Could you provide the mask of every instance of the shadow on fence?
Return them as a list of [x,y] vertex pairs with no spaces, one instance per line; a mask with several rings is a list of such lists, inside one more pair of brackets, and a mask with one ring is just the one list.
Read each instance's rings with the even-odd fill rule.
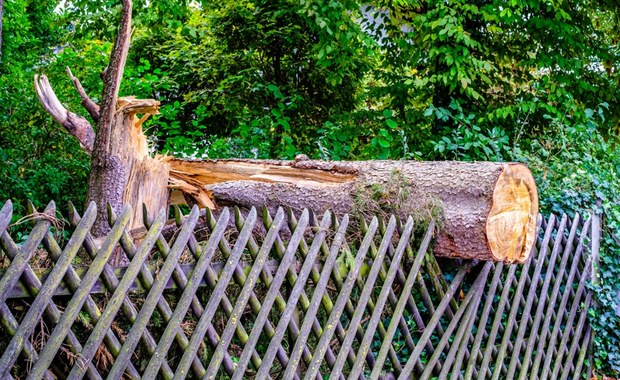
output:
[[[593,297],[586,288],[591,269],[591,222],[578,217],[539,218],[539,238],[530,260],[521,265],[484,262],[439,263],[431,253],[433,224],[419,229],[411,219],[401,222],[395,218],[356,222],[326,214],[318,218],[306,210],[297,214],[280,210],[273,217],[266,212],[259,216],[254,208],[246,216],[225,209],[217,216],[207,211],[202,217],[195,208],[186,217],[177,216],[178,230],[169,240],[161,233],[165,223],[163,212],[146,222],[147,234],[135,243],[127,230],[130,208],[113,217],[112,232],[99,242],[88,233],[97,213],[93,205],[81,217],[72,209],[70,220],[74,228],[68,241],[61,245],[54,237],[50,218],[38,218],[23,243],[17,245],[9,230],[12,206],[8,201],[0,212],[0,333],[0,378],[166,378],[274,378],[335,379],[350,378],[578,379],[589,370],[586,365],[591,336],[586,313]],[[109,258],[122,250],[131,260],[127,267],[112,267]],[[206,240],[196,241],[198,220],[206,229]]]

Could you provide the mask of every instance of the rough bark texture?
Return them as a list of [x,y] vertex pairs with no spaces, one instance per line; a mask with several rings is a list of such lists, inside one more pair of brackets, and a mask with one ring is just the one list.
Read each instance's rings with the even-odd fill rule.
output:
[[264,206],[272,209],[283,206],[299,209],[306,207],[321,212],[329,208],[338,213],[359,212],[371,214],[379,212],[395,212],[405,216],[413,213],[420,221],[439,216],[441,226],[436,237],[435,254],[442,256],[510,262],[522,262],[527,259],[534,241],[538,204],[536,189],[533,179],[527,168],[520,164],[487,163],[387,161],[347,162],[326,162],[305,160],[289,161],[199,161],[171,160],[171,186],[175,187],[175,173],[180,172],[203,184],[204,188],[219,205]]
[[94,230],[96,234],[104,234],[107,230],[107,219],[105,215],[108,203],[118,213],[124,204],[128,203],[135,206],[131,226],[137,227],[142,225],[142,205],[144,204],[151,215],[155,215],[161,208],[167,209],[168,199],[167,179],[169,175],[169,166],[164,156],[151,157],[148,149],[147,140],[138,123],[137,112],[148,114],[157,112],[158,102],[150,100],[138,100],[131,98],[119,98],[118,103],[119,108],[116,113],[108,143],[108,149],[102,154],[97,157],[97,163],[92,165],[91,180],[89,188],[89,199],[101,202],[98,206],[103,209],[99,216],[101,224],[95,225]]

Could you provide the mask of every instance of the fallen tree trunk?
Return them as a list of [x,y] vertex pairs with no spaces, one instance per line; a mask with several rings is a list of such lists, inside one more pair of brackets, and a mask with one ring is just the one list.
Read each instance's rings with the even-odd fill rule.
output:
[[[389,161],[333,162],[304,160],[284,161],[223,160],[211,161],[193,161],[173,159],[169,161],[171,170],[170,187],[192,195],[199,205],[202,198],[211,197],[218,205],[265,206],[271,209],[281,206],[297,209],[309,208],[319,212],[330,209],[339,214],[352,212],[366,214],[396,213],[402,216],[413,215],[420,223],[435,218],[440,222],[433,253],[440,256],[511,262],[522,262],[527,259],[535,240],[538,205],[536,186],[529,170],[523,164],[509,163],[490,163]],[[178,202],[185,198],[175,197]]]

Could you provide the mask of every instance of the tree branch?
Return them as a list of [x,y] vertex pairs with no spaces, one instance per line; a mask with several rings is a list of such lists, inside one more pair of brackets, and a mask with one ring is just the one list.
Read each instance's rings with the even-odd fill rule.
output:
[[103,149],[105,152],[109,150],[109,143],[112,126],[115,118],[119,90],[127,58],[130,43],[131,29],[132,0],[122,0],[122,13],[118,32],[114,47],[110,57],[110,62],[104,74],[103,83],[103,94],[98,125],[98,132],[94,150]]
[[84,118],[74,113],[68,111],[61,103],[54,92],[49,82],[48,78],[44,75],[35,75],[34,82],[35,90],[42,105],[49,114],[71,134],[76,137],[84,150],[89,154],[92,152],[95,139],[95,133],[91,124]]
[[81,98],[81,103],[95,121],[96,123],[99,119],[100,113],[100,109],[99,105],[94,102],[86,93],[80,82],[77,78],[73,76],[70,67],[67,67],[67,71],[69,76]]

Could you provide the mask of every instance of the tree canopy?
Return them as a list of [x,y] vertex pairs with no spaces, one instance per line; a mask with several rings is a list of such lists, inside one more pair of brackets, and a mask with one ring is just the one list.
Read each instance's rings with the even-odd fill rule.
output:
[[[518,161],[528,163],[536,178],[545,212],[582,212],[593,208],[599,199],[609,232],[620,227],[619,182],[620,153],[617,146],[620,118],[619,4],[615,1],[467,0],[434,1],[382,0],[371,2],[348,0],[224,0],[219,2],[179,0],[138,1],[134,2],[134,29],[121,94],[161,100],[161,113],[150,122],[148,132],[154,150],[192,157],[292,158],[299,153],[321,159],[393,159]],[[60,129],[38,104],[32,84],[35,73],[46,73],[66,107],[77,111],[80,102],[64,69],[69,65],[92,98],[101,100],[101,76],[112,48],[120,11],[119,0],[16,0],[0,2],[0,179],[1,198],[30,199],[39,204],[49,201],[83,203],[90,160],[73,138]],[[597,336],[596,366],[611,373],[620,371],[620,321],[613,311],[618,302],[613,296],[620,288],[620,246],[608,233],[604,249],[597,329],[608,332]]]

